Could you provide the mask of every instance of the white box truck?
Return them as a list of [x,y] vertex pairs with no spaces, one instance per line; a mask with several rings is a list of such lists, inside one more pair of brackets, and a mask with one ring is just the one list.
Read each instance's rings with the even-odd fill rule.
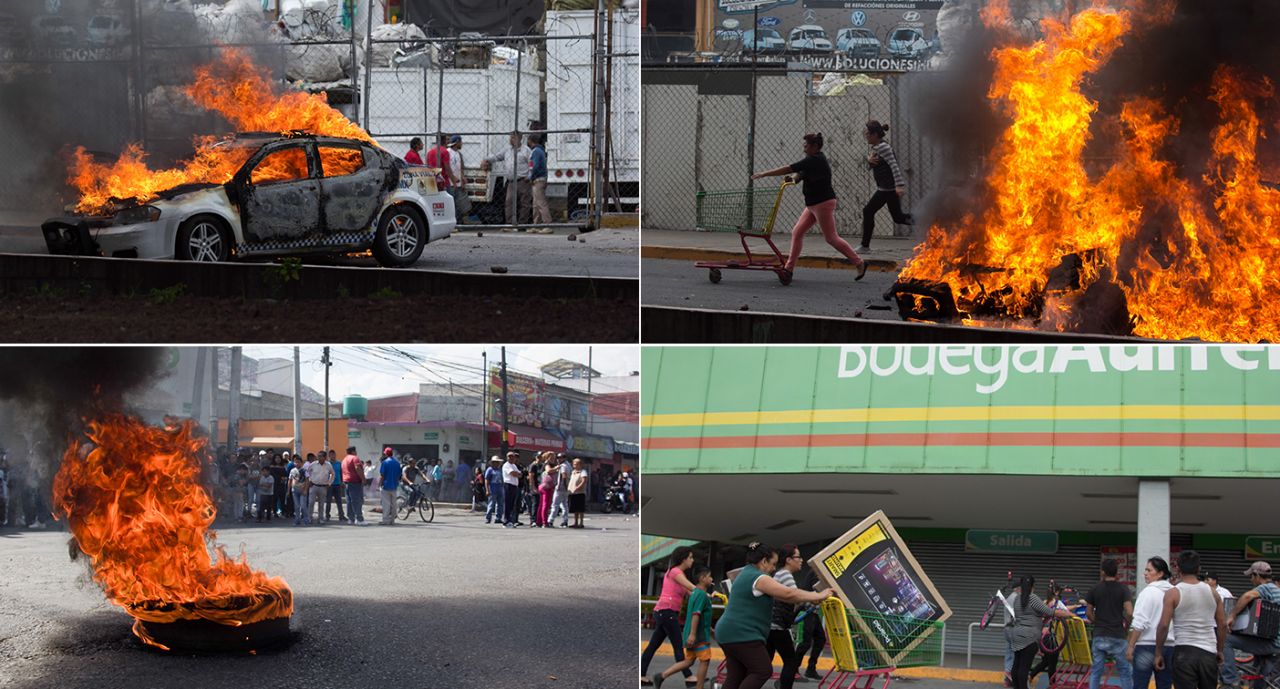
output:
[[[370,92],[368,129],[382,147],[400,156],[408,151],[410,138],[421,136],[427,148],[434,146],[433,136],[438,129],[447,134],[463,133],[463,157],[469,197],[473,200],[473,212],[481,222],[498,223],[502,221],[501,204],[492,204],[497,178],[479,169],[481,160],[508,147],[508,133],[517,128],[517,69],[514,65],[496,64],[483,69],[419,67],[375,67],[370,75]],[[533,68],[535,59],[526,54],[519,72],[519,129],[527,130],[530,123],[540,121],[543,74]],[[489,135],[474,135],[466,132],[496,132]]]
[[[610,107],[611,138],[609,179],[614,185],[626,209],[633,210],[639,202],[640,94],[640,33],[639,12],[634,9],[618,9],[613,12],[611,52],[613,56]],[[594,11],[550,11],[546,13],[545,29],[548,37],[546,52],[546,75],[547,127],[549,131],[591,128],[592,96],[592,69],[595,48],[590,38],[554,40],[555,36],[591,36],[595,28]],[[549,134],[547,138],[548,168],[548,196],[564,198],[570,214],[586,205],[590,180],[590,132]]]

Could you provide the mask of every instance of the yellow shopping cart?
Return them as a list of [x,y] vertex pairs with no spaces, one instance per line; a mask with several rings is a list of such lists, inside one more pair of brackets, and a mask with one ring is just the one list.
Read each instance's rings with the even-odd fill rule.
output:
[[[709,269],[708,277],[712,283],[720,283],[723,269],[772,270],[783,285],[790,285],[793,273],[785,268],[785,260],[771,238],[773,228],[784,191],[795,183],[784,181],[774,194],[769,189],[754,189],[723,191],[701,191],[697,193],[696,222],[698,230],[725,231],[736,231],[739,235],[747,260],[711,261],[699,261],[694,266]],[[764,239],[774,256],[759,258],[752,253],[747,241],[748,237]]]

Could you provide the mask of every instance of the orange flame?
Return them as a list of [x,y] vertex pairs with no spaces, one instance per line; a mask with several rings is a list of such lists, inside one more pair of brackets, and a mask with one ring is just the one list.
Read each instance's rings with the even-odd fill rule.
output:
[[[197,68],[194,82],[183,91],[198,106],[218,113],[231,122],[237,132],[274,132],[284,134],[299,131],[317,135],[342,137],[376,143],[366,132],[329,105],[325,96],[300,92],[278,93],[268,72],[256,66],[245,52],[226,48],[217,62]],[[75,210],[84,213],[111,213],[114,206],[112,199],[132,199],[142,204],[155,198],[159,192],[185,184],[203,183],[226,184],[253,152],[241,147],[217,146],[222,139],[207,136],[194,139],[195,155],[172,169],[151,170],[145,162],[146,154],[138,144],[130,144],[114,164],[97,163],[81,146],[75,150],[67,182],[81,194]],[[281,161],[274,174],[281,180],[297,172]]]
[[192,420],[166,428],[149,427],[140,420],[120,414],[108,414],[87,424],[88,446],[71,443],[53,485],[55,508],[65,516],[81,551],[90,558],[95,578],[111,602],[124,608],[135,619],[134,632],[145,642],[160,646],[144,632],[139,622],[166,622],[203,619],[232,627],[291,615],[293,594],[284,580],[252,569],[244,558],[231,558],[209,530],[217,510],[199,480],[207,440],[196,436]]
[[[1219,108],[1222,123],[1211,133],[1209,171],[1198,179],[1181,177],[1171,162],[1159,158],[1162,145],[1179,130],[1179,121],[1154,101],[1138,97],[1124,102],[1118,117],[1119,148],[1106,170],[1084,156],[1099,105],[1081,92],[1088,76],[1102,66],[1120,45],[1131,22],[1129,13],[1092,9],[1076,14],[1068,24],[1045,20],[1045,39],[1026,47],[1002,47],[991,54],[997,68],[988,97],[1011,121],[990,157],[993,162],[985,180],[987,204],[954,224],[933,226],[901,276],[948,283],[963,310],[1003,313],[1006,325],[1057,330],[1078,330],[1089,287],[1113,285],[1123,293],[1134,334],[1153,338],[1249,341],[1280,339],[1280,277],[1266,267],[1280,261],[1280,191],[1269,185],[1256,155],[1265,131],[1256,106],[1276,104],[1272,83],[1221,67],[1211,97]],[[1078,285],[1051,285],[1051,274],[1068,257],[1079,258]],[[1169,3],[1145,2],[1167,17]]]

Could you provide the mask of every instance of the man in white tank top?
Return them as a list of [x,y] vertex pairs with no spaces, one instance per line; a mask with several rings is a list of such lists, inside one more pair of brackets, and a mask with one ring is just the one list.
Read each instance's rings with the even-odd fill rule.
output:
[[1175,638],[1172,660],[1173,682],[1175,689],[1216,689],[1219,665],[1222,661],[1227,622],[1220,599],[1212,587],[1198,579],[1201,559],[1195,550],[1186,550],[1179,553],[1178,562],[1181,577],[1176,586],[1165,593],[1163,611],[1157,628],[1155,666],[1158,671],[1164,668],[1163,650],[1171,625]]

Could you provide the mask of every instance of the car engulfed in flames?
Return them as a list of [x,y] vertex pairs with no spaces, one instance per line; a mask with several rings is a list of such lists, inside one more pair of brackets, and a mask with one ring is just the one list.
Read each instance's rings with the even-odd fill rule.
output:
[[82,148],[74,151],[67,182],[80,194],[72,215],[46,220],[41,229],[50,254],[212,261],[300,254],[347,254],[368,251],[384,266],[399,267],[416,263],[427,243],[450,236],[456,223],[451,195],[437,188],[435,168],[411,166],[378,146],[367,133],[328,105],[324,97],[300,92],[278,93],[270,77],[242,52],[228,48],[216,62],[200,67],[185,93],[196,105],[224,116],[238,133],[223,137],[196,137],[193,156],[168,169],[150,170],[142,147],[130,144],[114,162],[100,162]]

